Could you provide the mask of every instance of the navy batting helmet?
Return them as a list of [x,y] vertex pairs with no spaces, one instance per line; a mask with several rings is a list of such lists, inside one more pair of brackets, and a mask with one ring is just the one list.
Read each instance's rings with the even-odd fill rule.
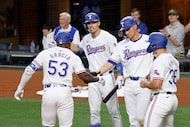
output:
[[125,17],[120,21],[120,25],[121,25],[120,31],[127,30],[135,24],[136,24],[136,20],[131,16],[127,16]]
[[93,12],[91,12],[85,15],[85,21],[84,22],[85,24],[91,22],[95,22],[100,21],[100,20],[99,16],[95,13]]
[[152,52],[158,49],[165,48],[166,48],[167,41],[167,37],[163,34],[160,32],[154,32],[150,34],[148,42],[149,40],[150,44],[147,49],[147,52],[151,53]]
[[68,32],[60,32],[60,34],[59,32],[57,36],[56,34],[55,40],[57,44],[58,45],[62,44],[66,44],[70,42],[71,41],[70,37],[70,33]]

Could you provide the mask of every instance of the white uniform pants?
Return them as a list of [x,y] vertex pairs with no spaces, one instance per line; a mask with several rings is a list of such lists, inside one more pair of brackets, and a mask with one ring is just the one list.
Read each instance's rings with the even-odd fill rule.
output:
[[153,99],[150,104],[146,113],[144,127],[173,127],[174,118],[174,114],[177,108],[178,104],[178,100],[175,94],[159,93],[159,94],[154,96]]
[[[114,84],[114,78],[112,74],[108,74],[104,76],[103,77],[105,81],[105,85],[103,87],[101,83],[96,82],[94,83],[89,83],[88,86],[88,93],[89,97],[88,97],[90,109],[90,117],[91,125],[99,124],[101,123],[100,116],[101,105],[102,101],[102,97],[104,97],[113,89],[115,85]],[[106,104],[106,105],[111,116],[112,122],[113,123],[113,127],[122,127],[122,121],[119,109],[118,101],[117,96],[115,93]]]
[[137,80],[126,79],[124,89],[124,97],[126,109],[127,113],[129,117],[130,127],[140,127],[140,125],[143,125],[144,121],[144,117],[147,109],[150,102],[150,94],[151,94],[149,89],[145,88],[141,88],[140,85],[140,80],[141,79]]
[[42,122],[43,126],[54,127],[56,122],[56,116],[58,117],[59,123],[59,127],[70,127],[72,126],[74,110],[73,97],[72,99],[71,88],[67,86],[65,87],[54,87],[46,88],[44,89],[44,93],[42,97],[42,103],[41,110],[42,110],[41,114],[42,118]]

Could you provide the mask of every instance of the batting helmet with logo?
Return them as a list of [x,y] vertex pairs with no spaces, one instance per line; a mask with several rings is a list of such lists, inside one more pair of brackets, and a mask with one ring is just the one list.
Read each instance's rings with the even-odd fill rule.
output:
[[71,41],[70,37],[70,33],[68,32],[62,32],[58,33],[58,34],[55,39],[55,40],[57,44],[58,45],[62,44],[66,44],[70,42]]
[[85,15],[85,21],[84,22],[85,24],[91,22],[96,22],[100,21],[100,20],[99,16],[95,13],[93,12],[91,12]]
[[148,42],[149,40],[150,44],[147,49],[147,52],[151,53],[152,52],[158,49],[164,48],[165,49],[166,49],[167,39],[167,37],[163,34],[160,32],[154,32],[150,34]]
[[136,24],[136,20],[131,16],[127,16],[125,17],[120,21],[120,25],[121,25],[120,31],[127,30],[135,24]]

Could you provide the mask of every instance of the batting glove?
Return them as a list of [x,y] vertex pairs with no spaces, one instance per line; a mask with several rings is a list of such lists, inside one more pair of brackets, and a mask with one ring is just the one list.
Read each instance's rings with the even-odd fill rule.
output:
[[14,96],[16,100],[21,100],[22,97],[23,99],[24,91],[23,89],[18,87],[16,91],[15,92]]
[[117,78],[115,84],[118,85],[119,90],[124,84],[124,80],[123,76],[117,76]]
[[101,72],[90,72],[91,75],[96,76]]
[[98,83],[102,84],[104,86],[105,85],[105,81],[103,77],[98,75],[97,77],[99,78]]

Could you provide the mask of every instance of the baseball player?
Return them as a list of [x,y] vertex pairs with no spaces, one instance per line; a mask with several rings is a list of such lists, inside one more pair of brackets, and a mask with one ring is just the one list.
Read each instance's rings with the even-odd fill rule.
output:
[[[116,46],[117,42],[116,38],[105,30],[100,29],[100,20],[99,16],[95,13],[92,12],[85,15],[84,24],[85,22],[86,27],[90,33],[84,36],[81,42],[78,46],[75,46],[75,51],[77,51],[81,49],[84,51],[86,56],[89,63],[89,70],[92,72],[96,71],[104,62],[106,62],[109,57],[110,57],[114,47]],[[101,126],[100,113],[101,107],[102,97],[105,97],[115,86],[114,81],[115,83],[113,69],[112,67],[109,71],[102,76],[103,77],[105,81],[105,85],[103,86],[98,83],[99,82],[93,83],[89,83],[88,86],[88,97],[90,109],[90,123],[91,123],[90,127],[99,127]],[[106,105],[111,116],[112,122],[114,127],[122,127],[122,123],[118,102],[117,95],[115,94],[106,104]]]
[[100,84],[104,84],[104,80],[101,78],[95,77],[85,72],[85,69],[82,63],[80,58],[76,55],[69,49],[68,50],[70,38],[69,40],[69,34],[62,32],[57,35],[56,41],[58,46],[53,47],[46,50],[44,50],[38,54],[36,58],[31,62],[31,64],[26,67],[16,91],[14,95],[17,100],[21,100],[20,99],[23,95],[24,91],[24,87],[29,80],[36,71],[41,67],[43,67],[43,82],[44,92],[42,96],[42,113],[41,111],[42,119],[42,123],[43,127],[54,127],[56,122],[56,114],[58,117],[59,123],[59,127],[71,127],[72,125],[74,111],[73,100],[71,92],[72,82],[72,73],[75,72],[79,77],[81,79],[86,83],[98,81]]
[[121,62],[123,66],[123,80],[120,76],[120,81],[119,79],[116,83],[121,86],[123,81],[125,78],[124,89],[124,98],[127,112],[129,117],[130,127],[142,127],[144,122],[144,117],[150,101],[150,90],[148,89],[142,89],[140,86],[140,81],[141,79],[145,79],[146,77],[149,73],[151,65],[153,61],[153,54],[148,53],[146,50],[149,44],[148,39],[148,35],[138,33],[136,21],[133,17],[129,16],[126,16],[120,21],[121,27],[120,31],[123,31],[123,34],[127,37],[120,42],[118,44],[114,50],[113,54],[112,55],[105,64],[103,64],[101,68],[96,71],[97,72],[101,74],[103,74],[107,72],[107,71],[118,63]]
[[150,34],[149,39],[150,44],[146,51],[150,53],[153,52],[156,57],[156,58],[153,63],[151,70],[150,77],[151,81],[147,82],[142,80],[141,83],[141,87],[144,88],[148,88],[152,90],[153,94],[153,99],[150,104],[146,113],[144,127],[173,127],[174,118],[174,114],[177,108],[178,104],[178,100],[175,93],[176,93],[177,89],[176,85],[179,78],[180,71],[179,70],[179,63],[171,54],[166,52],[167,37],[163,34],[159,32],[154,32]]

